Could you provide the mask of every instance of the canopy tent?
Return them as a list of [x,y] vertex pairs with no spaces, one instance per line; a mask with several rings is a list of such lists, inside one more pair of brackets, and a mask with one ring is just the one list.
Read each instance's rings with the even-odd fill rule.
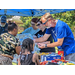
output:
[[75,10],[75,9],[0,9],[0,15],[7,15],[20,16],[26,16],[24,17],[31,16],[41,16],[48,12],[51,14],[53,14],[63,12]]

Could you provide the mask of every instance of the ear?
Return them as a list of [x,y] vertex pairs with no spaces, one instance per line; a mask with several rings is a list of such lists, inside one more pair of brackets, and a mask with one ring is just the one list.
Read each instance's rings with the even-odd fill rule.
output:
[[13,31],[15,32],[16,30],[14,27]]
[[15,31],[15,28],[12,30]]

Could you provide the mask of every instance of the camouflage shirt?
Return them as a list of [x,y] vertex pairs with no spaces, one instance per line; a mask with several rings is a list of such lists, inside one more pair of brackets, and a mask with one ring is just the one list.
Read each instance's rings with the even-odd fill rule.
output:
[[1,35],[0,38],[0,54],[6,54],[12,56],[14,56],[12,55],[16,53],[15,47],[16,49],[16,46],[20,46],[20,41],[14,36],[8,33],[5,33]]

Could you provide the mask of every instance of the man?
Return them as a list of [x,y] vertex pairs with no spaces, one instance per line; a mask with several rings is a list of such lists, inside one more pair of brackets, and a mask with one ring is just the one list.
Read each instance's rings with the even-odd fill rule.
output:
[[0,31],[0,35],[3,33],[9,32],[8,31],[7,29],[8,25],[6,22],[6,16],[1,16],[1,20]]
[[[64,22],[60,20],[55,20],[52,16],[51,14],[47,13],[41,17],[41,20],[44,26],[48,27],[47,28],[45,35],[42,37],[34,40],[34,42],[40,42],[38,46],[39,46],[39,48],[53,47],[56,47],[57,45],[58,49],[63,49],[64,51],[64,55],[66,60],[68,60],[75,61],[75,43],[73,34],[71,30],[68,25]],[[46,44],[40,43],[46,41],[50,35],[51,34],[54,40],[54,43],[48,44]]]
[[10,23],[12,24],[8,25],[8,33],[5,33],[1,34],[0,39],[0,65],[12,65],[13,55],[17,53],[19,56],[19,54],[21,50],[20,43],[18,39],[14,37],[17,35],[18,29],[17,25],[14,23]]

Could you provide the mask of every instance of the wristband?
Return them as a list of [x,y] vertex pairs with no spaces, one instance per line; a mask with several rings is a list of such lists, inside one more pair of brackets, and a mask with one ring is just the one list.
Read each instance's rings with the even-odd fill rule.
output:
[[45,44],[45,48],[47,48],[47,44]]

